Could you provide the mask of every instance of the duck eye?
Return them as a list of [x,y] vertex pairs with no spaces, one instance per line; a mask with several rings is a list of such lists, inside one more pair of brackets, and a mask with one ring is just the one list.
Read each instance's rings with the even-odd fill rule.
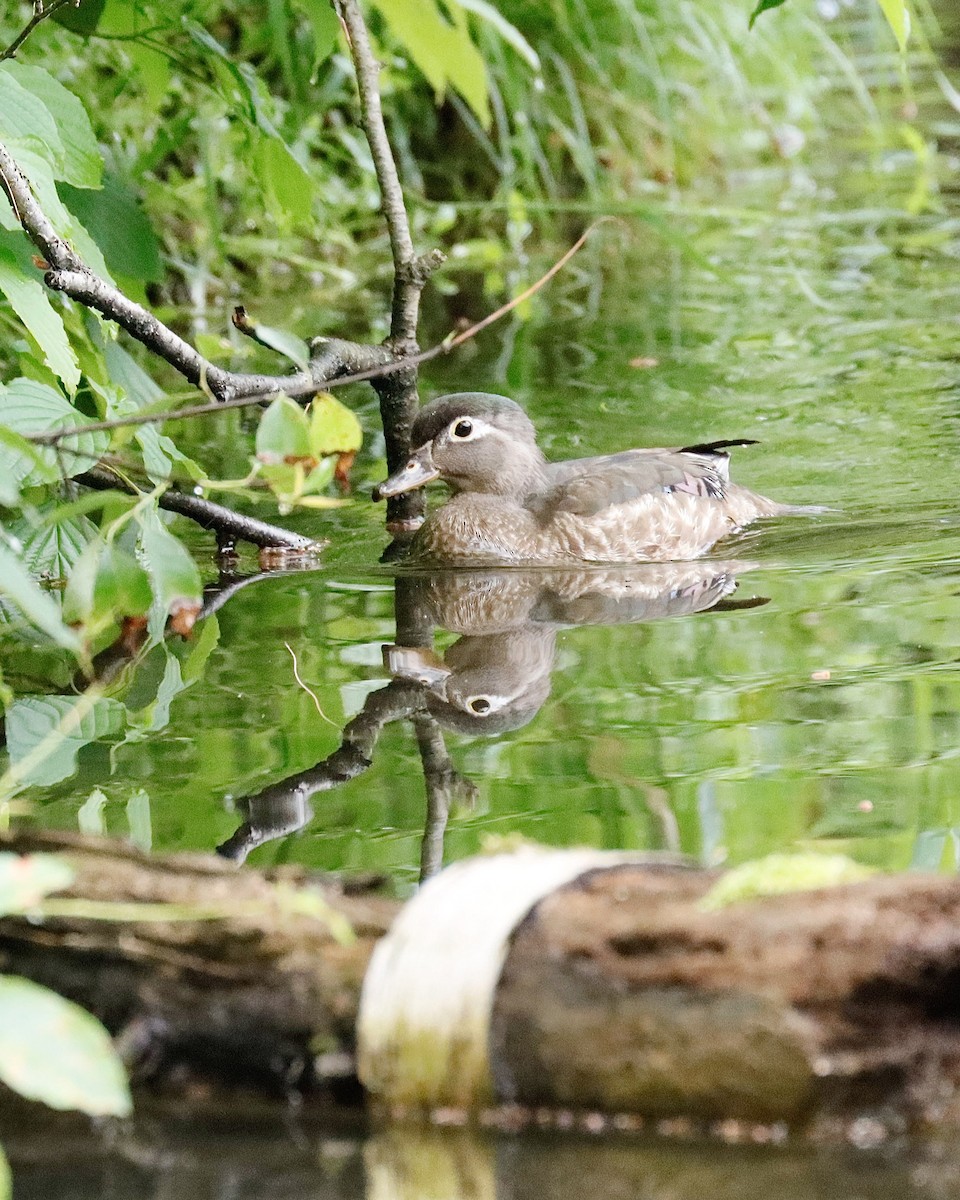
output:
[[470,437],[473,432],[473,425],[471,421],[467,419],[460,419],[452,426],[452,433],[455,438],[466,439]]
[[468,701],[468,707],[470,711],[477,715],[484,715],[490,711],[491,707],[490,701],[485,697],[476,697]]

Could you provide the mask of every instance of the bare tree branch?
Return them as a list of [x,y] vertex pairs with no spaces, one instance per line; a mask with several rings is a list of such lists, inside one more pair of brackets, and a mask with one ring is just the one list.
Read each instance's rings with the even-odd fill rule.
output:
[[[508,314],[536,293],[560,271],[583,246],[598,226],[615,218],[601,217],[591,225],[571,247],[535,282],[511,300],[456,335],[452,333],[430,348],[406,359],[396,359],[385,346],[376,347],[330,338],[315,338],[311,344],[317,364],[315,370],[328,376],[322,387],[328,390],[358,382],[375,380],[450,353]],[[268,391],[217,402],[171,409],[143,411],[130,416],[22,436],[37,444],[53,444],[86,434],[119,428],[215,414],[230,409],[251,407],[261,403],[276,392]],[[350,363],[381,355],[382,364],[350,373]],[[313,395],[318,388],[312,384],[305,392],[283,389],[284,393],[295,398],[304,394]]]
[[20,223],[49,265],[45,278],[47,285],[117,323],[137,340],[218,401],[250,396],[264,397],[280,393],[296,397],[315,394],[329,383],[331,375],[367,370],[394,360],[390,349],[333,339],[320,339],[308,370],[280,376],[233,372],[217,367],[151,314],[89,268],[65,239],[61,238],[35,198],[30,182],[5,147],[0,143],[0,182]]
[[0,61],[13,58],[17,52],[36,27],[55,12],[76,0],[52,0],[45,8],[42,0],[34,0],[34,15],[13,41],[0,55]]
[[[311,539],[257,519],[239,514],[204,498],[181,492],[171,488],[161,494],[158,502],[161,508],[186,516],[206,529],[216,533],[221,548],[232,541],[243,540],[262,548],[282,549],[309,554],[318,554],[328,543],[324,540]],[[102,468],[93,468],[74,477],[76,483],[98,490],[114,489],[136,495],[137,489],[122,477]]]

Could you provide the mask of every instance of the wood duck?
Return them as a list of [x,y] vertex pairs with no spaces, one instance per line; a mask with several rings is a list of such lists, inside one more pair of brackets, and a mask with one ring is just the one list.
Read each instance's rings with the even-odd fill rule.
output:
[[442,478],[454,493],[447,503],[429,515],[412,540],[411,555],[418,560],[461,565],[499,563],[550,565],[688,560],[705,553],[715,542],[762,517],[825,511],[781,504],[729,481],[729,447],[754,443],[748,439],[694,445],[676,449],[633,449],[610,455],[549,463],[538,447],[533,423],[516,403],[502,396],[469,392],[442,396],[423,408],[412,425],[412,453],[406,464],[374,490],[374,500],[394,496]]

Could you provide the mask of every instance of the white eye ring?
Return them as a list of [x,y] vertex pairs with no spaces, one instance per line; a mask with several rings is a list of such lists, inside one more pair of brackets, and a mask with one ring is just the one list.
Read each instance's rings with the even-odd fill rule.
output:
[[478,429],[474,422],[468,418],[464,417],[460,417],[450,424],[449,430],[450,436],[455,440],[462,441],[469,440],[477,435]]
[[479,716],[484,716],[490,713],[494,707],[489,698],[483,695],[471,697],[467,700],[466,705],[469,711],[473,714]]

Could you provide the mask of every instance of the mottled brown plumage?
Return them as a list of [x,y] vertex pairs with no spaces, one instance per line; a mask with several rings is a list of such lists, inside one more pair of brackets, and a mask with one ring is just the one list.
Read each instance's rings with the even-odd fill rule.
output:
[[683,560],[699,557],[721,538],[762,517],[823,510],[795,508],[770,500],[730,481],[728,446],[745,443],[721,442],[676,449],[655,448],[548,464],[536,442],[535,428],[521,408],[508,398],[480,393],[460,393],[440,398],[424,408],[414,422],[410,461],[377,489],[376,498],[398,495],[441,477],[455,493],[448,502],[429,516],[414,538],[411,553],[420,560],[462,564],[508,563],[555,565],[586,562],[607,563]]

